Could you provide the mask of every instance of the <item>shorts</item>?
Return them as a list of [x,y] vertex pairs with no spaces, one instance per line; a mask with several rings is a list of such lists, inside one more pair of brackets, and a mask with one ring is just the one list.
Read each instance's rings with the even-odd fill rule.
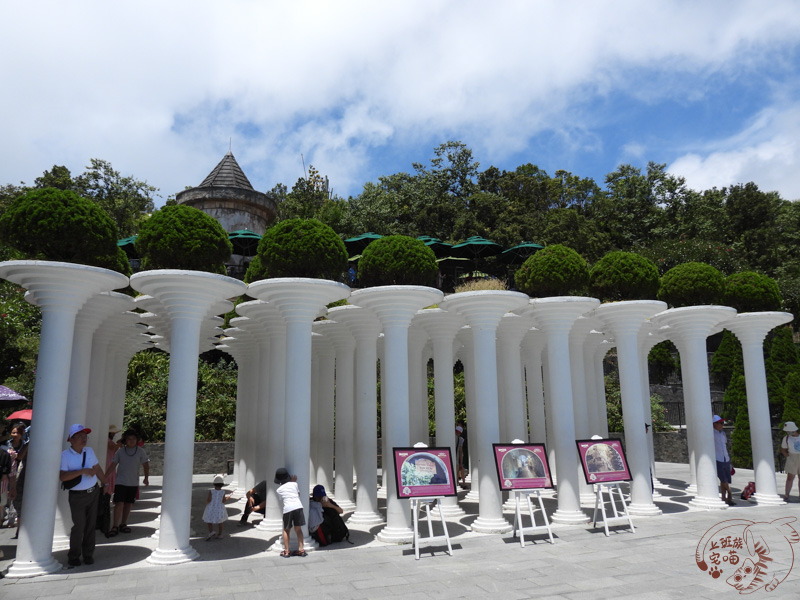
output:
[[304,517],[304,513],[302,508],[298,508],[288,513],[283,513],[283,526],[284,530],[288,530],[295,526],[300,526],[305,525],[306,522]]
[[128,486],[116,484],[113,499],[115,503],[123,502],[121,503],[134,504],[138,490],[138,486]]
[[786,462],[784,468],[784,472],[787,474],[796,475],[800,475],[800,454],[789,454],[786,459]]
[[718,478],[720,479],[721,483],[731,483],[732,479],[731,474],[731,465],[730,461],[724,462],[716,461]]

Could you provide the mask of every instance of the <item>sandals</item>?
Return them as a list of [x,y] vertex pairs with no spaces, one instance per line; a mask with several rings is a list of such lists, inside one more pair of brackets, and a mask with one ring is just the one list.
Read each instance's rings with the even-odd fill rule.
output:
[[118,530],[122,533],[131,533],[131,528],[124,524],[123,524],[119,526]]
[[280,557],[285,558],[289,558],[292,554],[289,552],[285,550],[280,552]]
[[292,552],[290,556],[305,557],[307,556],[307,552],[303,550],[304,551],[295,550],[297,551]]
[[114,537],[118,535],[119,531],[118,527],[115,526],[110,529],[107,534],[107,538],[109,538]]

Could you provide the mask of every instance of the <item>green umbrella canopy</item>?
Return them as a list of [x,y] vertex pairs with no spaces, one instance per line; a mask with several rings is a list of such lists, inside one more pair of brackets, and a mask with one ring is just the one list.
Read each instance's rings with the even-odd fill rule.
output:
[[229,240],[233,246],[233,254],[245,256],[254,256],[257,251],[258,244],[262,236],[248,229],[232,231],[228,234]]
[[129,259],[132,258],[139,258],[138,254],[135,249],[135,242],[139,235],[134,235],[127,238],[122,239],[117,242],[118,247],[122,248],[125,252]]
[[382,238],[382,235],[369,232],[344,240],[344,243],[349,254],[359,254],[373,241]]
[[526,259],[539,250],[544,248],[544,246],[534,243],[525,241],[504,251],[500,254],[500,259],[502,262],[511,264],[524,262]]
[[425,235],[421,235],[416,238],[421,241],[432,250],[437,258],[443,258],[449,256],[452,245],[441,241],[439,238]]
[[475,259],[481,257],[494,256],[498,254],[502,251],[502,246],[487,239],[480,236],[472,236],[462,243],[452,246],[451,253],[452,256],[469,258]]

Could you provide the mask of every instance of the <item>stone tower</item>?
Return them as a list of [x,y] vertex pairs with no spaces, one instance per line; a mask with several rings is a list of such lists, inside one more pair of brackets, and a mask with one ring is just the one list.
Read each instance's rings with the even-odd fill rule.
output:
[[276,203],[272,197],[254,189],[230,150],[199,186],[182,191],[176,195],[177,203],[189,205],[202,211],[216,219],[227,232],[247,229],[263,236],[267,226],[275,219]]

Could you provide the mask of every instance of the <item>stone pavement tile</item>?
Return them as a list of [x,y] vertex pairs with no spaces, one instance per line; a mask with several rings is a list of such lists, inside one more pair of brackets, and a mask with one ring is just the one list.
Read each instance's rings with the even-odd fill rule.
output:
[[351,582],[355,589],[359,589],[388,588],[395,586],[401,586],[407,583],[407,580],[401,576],[384,576],[376,578],[372,577]]
[[7,583],[0,584],[5,589],[0,596],[5,596],[6,593],[21,600],[26,600],[30,598],[37,598],[43,595],[43,590],[47,589],[47,595],[67,595],[71,594],[74,587],[74,583],[70,581],[55,581],[37,585],[31,585],[23,582],[38,582],[35,578],[25,580],[2,580]]
[[138,594],[135,596],[136,600],[189,600],[198,598],[198,593],[197,589],[173,589],[169,590],[163,590],[159,592],[147,592],[142,594]]
[[263,591],[262,585],[253,583],[249,584],[244,584],[236,586],[224,585],[226,586],[212,586],[206,587],[200,590],[200,597],[205,598],[212,596],[224,596],[230,598],[232,594],[241,593],[256,592]]

